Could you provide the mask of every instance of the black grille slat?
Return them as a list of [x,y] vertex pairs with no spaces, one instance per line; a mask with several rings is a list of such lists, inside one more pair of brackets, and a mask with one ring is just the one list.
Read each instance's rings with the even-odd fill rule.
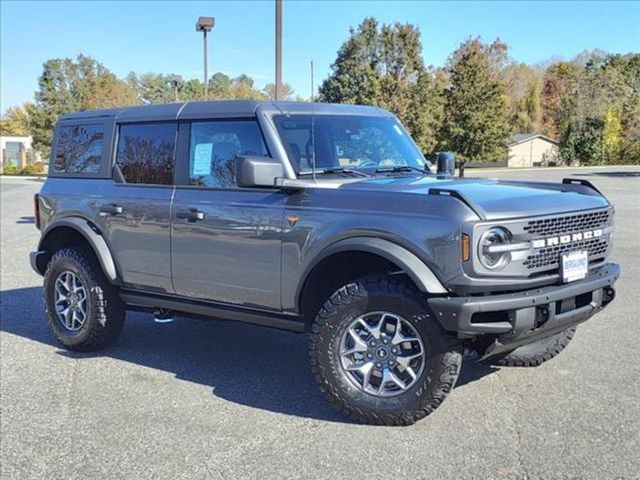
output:
[[588,256],[590,260],[595,260],[603,257],[606,252],[608,244],[606,240],[599,238],[550,247],[541,248],[535,255],[528,256],[523,264],[528,269],[534,269],[546,267],[550,269],[559,268],[559,263],[560,255],[569,251],[588,250]]
[[609,215],[609,211],[603,211],[584,214],[580,214],[529,221],[523,229],[529,234],[535,236],[550,236],[587,230],[593,229],[608,223]]
[[[549,237],[579,233],[606,227],[610,221],[610,210],[568,215],[529,221],[524,230],[531,240],[542,239]],[[589,262],[604,259],[608,248],[608,240],[602,236],[573,242],[540,248],[524,260],[523,265],[527,270],[534,272],[559,270],[560,255],[571,251],[588,250]]]

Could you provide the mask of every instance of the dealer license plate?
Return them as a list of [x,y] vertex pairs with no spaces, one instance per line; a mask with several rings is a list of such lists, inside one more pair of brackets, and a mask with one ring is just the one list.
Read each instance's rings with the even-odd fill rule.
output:
[[588,272],[588,252],[586,251],[576,251],[564,254],[561,257],[561,270],[563,282],[567,283],[585,278]]

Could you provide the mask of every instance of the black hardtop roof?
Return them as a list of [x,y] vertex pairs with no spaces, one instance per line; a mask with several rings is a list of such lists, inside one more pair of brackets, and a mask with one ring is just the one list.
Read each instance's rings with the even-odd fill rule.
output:
[[130,107],[76,112],[63,115],[59,121],[87,120],[92,119],[114,119],[119,122],[153,121],[206,118],[212,116],[233,118],[250,117],[255,116],[258,109],[266,113],[275,114],[279,113],[284,114],[326,114],[349,115],[390,116],[389,112],[376,107],[355,105],[301,102],[284,102],[245,100],[221,100],[219,101],[200,101],[134,106]]

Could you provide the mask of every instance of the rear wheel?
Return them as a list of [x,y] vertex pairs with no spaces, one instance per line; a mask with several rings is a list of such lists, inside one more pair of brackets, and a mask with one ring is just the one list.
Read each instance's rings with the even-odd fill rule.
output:
[[527,345],[522,346],[508,353],[489,359],[490,363],[500,366],[535,367],[555,357],[565,349],[575,334],[576,328],[574,327],[560,333]]
[[50,258],[44,277],[44,301],[50,327],[55,337],[66,347],[73,350],[86,351],[96,350],[112,344],[118,337],[123,327],[125,316],[125,308],[117,293],[116,288],[106,279],[92,251],[82,247],[61,249]]
[[337,290],[320,310],[313,325],[310,343],[310,360],[313,373],[321,389],[335,406],[350,417],[363,423],[393,425],[409,425],[429,414],[439,406],[453,387],[458,376],[462,360],[459,342],[444,332],[433,318],[422,293],[410,283],[397,278],[385,276],[364,277]]

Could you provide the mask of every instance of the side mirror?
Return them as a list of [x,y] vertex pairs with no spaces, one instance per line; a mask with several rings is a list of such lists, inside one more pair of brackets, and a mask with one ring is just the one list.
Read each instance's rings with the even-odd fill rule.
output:
[[238,186],[246,188],[257,187],[274,187],[276,178],[284,176],[284,168],[281,162],[272,158],[259,156],[238,156],[236,159],[236,181]]
[[448,174],[453,176],[455,173],[455,155],[451,152],[439,152],[437,155],[437,174]]

